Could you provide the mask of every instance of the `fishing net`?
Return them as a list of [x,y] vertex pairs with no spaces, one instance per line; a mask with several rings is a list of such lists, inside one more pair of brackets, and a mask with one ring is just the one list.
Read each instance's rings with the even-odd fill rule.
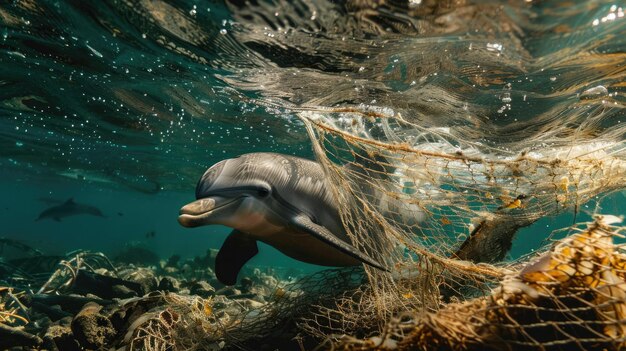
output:
[[[451,128],[425,127],[390,111],[362,107],[300,112],[313,141],[315,153],[331,182],[343,222],[354,245],[389,267],[388,272],[366,267],[369,285],[355,296],[338,300],[332,325],[342,326],[331,330],[337,334],[366,334],[373,329],[373,321],[383,321],[406,311],[437,311],[450,301],[467,299],[484,295],[504,276],[530,258],[500,263],[510,250],[517,231],[545,217],[568,211],[578,212],[581,206],[596,196],[623,188],[626,178],[626,154],[621,136],[624,132],[623,125],[589,139],[579,138],[575,144],[563,129],[542,130],[543,137],[551,134],[552,143],[529,144],[525,140],[498,147],[460,137]],[[307,324],[314,329],[317,323]]]
[[[122,316],[128,324],[126,336],[119,343],[129,350],[214,350],[224,349],[265,350],[280,348],[281,344],[290,344],[291,339],[298,336],[294,331],[299,329],[296,325],[302,316],[307,316],[325,304],[334,306],[338,291],[355,289],[365,283],[362,272],[353,268],[323,271],[287,285],[275,285],[266,303],[249,304],[245,299],[233,301],[219,295],[206,298],[172,293],[154,293],[147,296],[128,300],[121,307],[114,309],[113,315]],[[138,319],[125,316],[140,311]]]
[[623,228],[613,226],[621,220],[612,216],[598,216],[596,221],[551,234],[535,228],[524,233],[547,239],[535,252],[514,260],[506,258],[518,230],[546,217],[569,211],[576,213],[591,199],[624,187],[626,177],[624,144],[612,137],[624,132],[620,128],[572,146],[571,141],[518,148],[497,148],[464,141],[445,129],[420,127],[388,112],[362,108],[299,112],[310,134],[317,158],[327,175],[343,221],[354,246],[388,266],[388,271],[372,268],[323,271],[286,286],[278,286],[265,304],[254,306],[223,301],[218,297],[207,299],[172,294],[162,295],[149,312],[133,322],[123,343],[133,349],[275,349],[292,338],[311,338],[323,348],[354,350],[383,349],[582,349],[619,349],[625,342],[626,261]]
[[[397,115],[387,116],[382,112],[362,110],[304,114],[317,157],[329,177],[338,202],[344,224],[357,245],[380,260],[407,261],[407,250],[438,260],[447,257],[479,262],[499,262],[509,250],[515,230],[529,225],[541,218],[570,210],[576,211],[593,197],[623,187],[626,174],[626,152],[623,142],[600,138],[557,143],[528,145],[524,142],[499,148],[461,139],[447,128],[424,128]],[[623,127],[616,129],[623,134]]]
[[361,340],[350,337],[344,337],[334,345],[335,349],[344,350],[415,350],[420,349],[457,350],[563,350],[620,349],[626,346],[626,256],[623,244],[617,244],[613,241],[623,242],[625,229],[611,226],[622,220],[613,216],[599,216],[595,223],[573,229],[575,233],[561,241],[551,250],[517,272],[507,274],[491,295],[460,303],[449,304],[435,313],[409,313],[393,318],[381,335]]

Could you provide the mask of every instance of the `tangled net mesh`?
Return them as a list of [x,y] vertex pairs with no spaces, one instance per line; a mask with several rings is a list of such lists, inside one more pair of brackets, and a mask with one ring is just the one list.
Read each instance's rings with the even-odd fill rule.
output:
[[612,216],[598,216],[596,222],[574,228],[574,234],[559,242],[551,251],[544,254],[518,272],[507,274],[491,295],[459,303],[451,303],[435,313],[406,313],[402,316],[393,318],[382,335],[365,339],[345,337],[334,345],[336,349],[347,350],[391,349],[404,350],[428,349],[449,350],[538,350],[622,349],[626,344],[626,257],[623,244],[615,244],[614,240],[624,241],[624,228],[611,226],[622,219]]
[[[316,155],[330,179],[341,209],[342,218],[355,243],[380,260],[405,261],[405,252],[397,250],[398,242],[413,252],[434,257],[450,257],[477,262],[497,262],[502,260],[510,248],[510,242],[517,229],[530,225],[541,218],[578,208],[596,195],[623,188],[626,171],[626,151],[623,142],[600,138],[589,140],[563,140],[550,146],[527,147],[525,142],[503,148],[493,148],[462,140],[443,128],[427,129],[396,116],[366,110],[325,114],[309,113],[304,116],[315,147]],[[614,131],[618,136],[625,131],[622,126]]]
[[500,349],[620,349],[626,340],[626,261],[623,228],[613,226],[621,220],[612,216],[598,216],[595,222],[581,224],[557,235],[565,239],[547,241],[536,252],[514,260],[503,261],[518,230],[544,217],[567,211],[578,212],[581,205],[593,198],[622,188],[626,182],[626,152],[621,137],[624,127],[617,128],[591,140],[555,142],[535,148],[491,148],[462,140],[445,130],[421,128],[396,116],[366,109],[303,111],[299,114],[309,131],[317,158],[328,177],[339,205],[341,217],[354,245],[390,268],[387,272],[371,268],[329,270],[314,274],[288,286],[277,286],[274,295],[262,306],[229,305],[217,297],[209,299],[171,294],[159,295],[146,314],[133,323],[123,343],[133,350],[254,349],[275,348],[277,339],[294,337],[294,331],[322,342],[321,348],[353,350],[384,349],[438,349],[445,350]]
[[[447,128],[425,128],[396,114],[364,107],[360,109],[327,109],[322,113],[307,111],[301,114],[309,131],[317,158],[324,168],[340,205],[342,220],[355,246],[382,262],[386,262],[393,267],[390,273],[366,268],[370,284],[369,302],[352,303],[352,298],[340,315],[344,320],[363,321],[363,313],[379,314],[377,321],[407,310],[438,310],[443,305],[440,297],[462,299],[483,295],[506,274],[524,261],[500,263],[510,249],[516,232],[544,217],[572,210],[577,213],[581,205],[598,195],[623,188],[626,177],[626,154],[622,138],[624,127],[618,127],[592,139],[572,141],[571,137],[554,134],[549,144],[543,143],[533,146],[524,141],[497,148],[463,139]],[[542,130],[544,137],[552,133]]]

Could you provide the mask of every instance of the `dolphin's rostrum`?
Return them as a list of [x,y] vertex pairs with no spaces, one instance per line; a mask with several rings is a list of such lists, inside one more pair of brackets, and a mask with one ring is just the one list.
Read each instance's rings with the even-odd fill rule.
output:
[[180,209],[179,221],[182,226],[191,227],[213,224],[222,224],[234,229],[225,241],[216,258],[216,276],[223,284],[235,285],[238,273],[245,263],[258,252],[257,241],[265,242],[292,258],[309,263],[328,266],[346,266],[357,265],[361,262],[384,270],[382,265],[352,246],[342,225],[338,210],[321,167],[318,163],[297,157],[272,153],[249,153],[236,158],[224,160],[209,168],[201,178],[196,189],[196,200]]

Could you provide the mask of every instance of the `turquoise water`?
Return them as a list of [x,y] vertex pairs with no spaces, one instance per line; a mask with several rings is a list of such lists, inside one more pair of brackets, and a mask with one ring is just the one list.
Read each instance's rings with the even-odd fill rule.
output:
[[[395,0],[371,12],[359,1],[336,4],[328,1],[300,2],[262,1],[242,6],[238,1],[186,1],[112,0],[96,1],[4,1],[0,6],[0,217],[0,236],[19,240],[48,253],[59,254],[81,248],[113,255],[131,244],[145,247],[165,258],[175,253],[191,257],[219,247],[230,229],[218,226],[186,229],[177,224],[178,208],[193,199],[195,184],[206,168],[218,161],[248,152],[271,151],[313,158],[305,128],[288,106],[299,103],[323,106],[358,106],[362,104],[390,109],[419,121],[424,126],[455,127],[465,131],[466,137],[503,149],[511,142],[528,139],[530,143],[542,143],[541,126],[561,118],[573,130],[593,120],[599,134],[621,126],[625,122],[626,22],[621,1],[525,2],[472,2],[460,11],[426,2],[412,7]],[[69,199],[98,207],[105,217],[83,215],[63,219],[34,221],[49,205],[40,198]],[[573,223],[571,213],[538,222],[524,240],[514,242],[514,257],[537,247],[550,231]],[[265,245],[252,264],[315,268],[288,258]],[[624,214],[624,195],[618,193],[603,201],[603,212]],[[602,84],[608,93],[588,98],[582,93]],[[576,220],[587,220],[590,214],[580,210]],[[273,101],[261,105],[251,98]]]

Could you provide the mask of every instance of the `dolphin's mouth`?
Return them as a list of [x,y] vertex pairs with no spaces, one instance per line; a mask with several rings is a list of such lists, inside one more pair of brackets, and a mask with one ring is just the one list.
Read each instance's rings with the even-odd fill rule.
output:
[[181,208],[178,220],[181,225],[187,227],[195,227],[210,224],[216,224],[215,218],[216,212],[227,207],[237,202],[238,198],[232,198],[228,199],[216,197],[210,197],[197,200],[186,205]]

